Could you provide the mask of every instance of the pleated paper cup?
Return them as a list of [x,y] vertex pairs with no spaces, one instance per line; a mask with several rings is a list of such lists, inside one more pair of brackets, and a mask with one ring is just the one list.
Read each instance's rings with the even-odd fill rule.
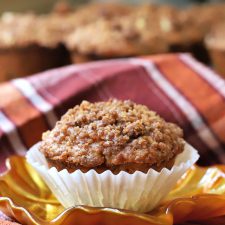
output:
[[79,170],[69,173],[66,169],[59,171],[54,167],[49,168],[46,160],[43,154],[39,150],[40,143],[38,143],[29,150],[27,154],[27,160],[38,172],[62,205],[66,208],[80,205],[84,205],[96,207],[106,207],[144,212],[149,211],[156,207],[175,185],[181,176],[198,160],[199,156],[197,152],[193,147],[186,143],[184,151],[177,156],[174,165],[171,169],[164,168],[159,172],[158,172],[151,168],[147,173],[137,171],[132,174],[122,171],[118,174],[113,174],[109,169],[100,174],[92,169],[85,173]]

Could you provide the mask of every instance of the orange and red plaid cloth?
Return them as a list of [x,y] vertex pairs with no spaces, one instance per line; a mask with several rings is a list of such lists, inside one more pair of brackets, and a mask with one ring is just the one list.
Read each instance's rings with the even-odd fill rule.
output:
[[176,55],[164,55],[149,57],[112,60],[102,61],[79,65],[73,65],[66,67],[52,70],[25,78],[16,79],[5,83],[0,84],[0,171],[5,170],[4,160],[12,154],[17,154],[24,155],[29,147],[40,140],[42,132],[53,127],[55,123],[67,109],[79,103],[84,99],[91,101],[100,101],[110,99],[108,98],[130,99],[138,103],[144,104],[156,111],[168,121],[178,123],[184,130],[186,140],[199,150],[201,157],[199,163],[202,164],[225,163],[225,81],[208,68],[197,62],[190,55],[184,54]]

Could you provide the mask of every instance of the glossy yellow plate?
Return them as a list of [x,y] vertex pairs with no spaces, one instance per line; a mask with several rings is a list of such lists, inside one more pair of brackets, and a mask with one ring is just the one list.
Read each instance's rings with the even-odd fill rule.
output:
[[158,208],[151,212],[144,214],[108,208],[96,208],[84,206],[75,207],[65,210],[55,198],[40,177],[31,166],[26,163],[25,158],[17,156],[12,156],[7,162],[8,172],[0,177],[0,209],[9,216],[14,217],[19,223],[32,225],[36,224],[51,225],[114,225],[169,225],[181,223],[188,221],[197,221],[201,224],[214,225],[225,224],[225,166],[217,166],[205,168],[194,166],[180,180],[175,188],[170,193],[167,198]]

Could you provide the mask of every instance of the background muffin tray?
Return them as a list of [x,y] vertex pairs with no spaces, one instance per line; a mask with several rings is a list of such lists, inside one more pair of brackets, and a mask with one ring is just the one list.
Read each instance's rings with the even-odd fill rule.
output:
[[0,177],[0,209],[6,214],[15,218],[19,222],[23,224],[52,224],[57,225],[62,224],[67,225],[71,224],[80,225],[87,225],[101,224],[112,225],[116,220],[118,225],[137,225],[169,225],[176,224],[187,221],[197,221],[201,223],[213,225],[214,224],[223,224],[225,220],[225,166],[219,166],[201,168],[196,166],[192,167],[182,178],[174,189],[170,193],[162,204],[152,212],[144,214],[115,209],[105,208],[95,208],[84,206],[75,207],[65,210],[58,202],[36,172],[26,162],[24,157],[14,156],[7,161],[8,172]]

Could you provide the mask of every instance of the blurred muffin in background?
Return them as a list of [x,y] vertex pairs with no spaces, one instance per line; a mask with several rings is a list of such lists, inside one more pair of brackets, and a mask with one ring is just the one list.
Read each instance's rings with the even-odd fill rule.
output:
[[220,23],[220,21],[225,19],[225,4],[220,3],[222,4],[207,4],[199,6],[195,6],[188,8],[181,13],[180,22],[181,26],[184,31],[183,33],[183,37],[185,37],[186,35],[185,42],[191,46],[191,51],[196,58],[205,63],[209,63],[209,61],[210,61],[208,52],[204,43],[204,39],[207,34],[211,29],[212,27],[216,26],[216,24]]
[[[217,23],[224,16],[225,12],[223,4],[217,5],[210,5],[194,7],[182,10],[168,5],[140,5],[133,8],[129,13],[120,15],[120,17],[113,17],[109,19],[102,18],[86,25],[80,26],[65,38],[65,43],[71,54],[71,58],[74,63],[90,61],[90,60],[114,58],[141,55],[174,52],[191,52],[198,60],[208,63],[209,59],[208,54],[204,45],[204,38],[210,27]],[[196,20],[196,15],[200,15],[198,20]],[[218,16],[215,15],[218,11]]]
[[83,61],[87,61],[99,59],[126,57],[130,56],[150,54],[158,53],[163,52],[167,52],[167,47],[166,43],[163,38],[156,33],[148,31],[146,32],[139,31],[136,27],[130,26],[132,21],[125,21],[119,20],[111,21],[99,20],[92,24],[79,28],[66,39],[66,45],[71,52],[72,60],[75,63]]
[[[202,35],[202,37],[208,33],[214,25],[215,25],[225,19],[225,4],[223,3],[219,4],[219,3],[215,4],[208,4],[197,6],[196,6],[186,9],[186,13],[187,13],[189,18],[194,21],[197,27],[201,33]],[[196,18],[197,16],[197,20]]]
[[0,77],[0,81],[8,80],[14,78],[29,75],[52,68],[63,66],[70,63],[69,51],[64,46],[64,41],[65,37],[78,28],[97,20],[100,18],[104,18],[105,20],[109,20],[113,17],[130,14],[132,7],[130,6],[119,4],[89,4],[75,9],[72,7],[61,3],[57,5],[51,13],[43,15],[36,15],[32,13],[25,13],[21,14],[15,13],[4,13],[0,19],[0,64],[1,68]]
[[214,67],[217,72],[225,77],[225,69],[224,65],[225,61],[225,24],[224,22],[220,24],[219,24],[213,28],[211,30],[205,39],[205,44],[209,52],[212,63]]
[[130,56],[163,53],[168,52],[168,46],[164,34],[164,30],[160,26],[158,18],[158,11],[160,7],[155,5],[147,5],[138,7],[136,7],[131,13],[108,20],[103,18],[87,25],[78,28],[66,38],[65,43],[68,48],[71,52],[73,62],[89,61],[94,59],[113,58]]
[[184,8],[183,10],[179,10],[179,12],[174,16],[172,29],[170,31],[167,36],[167,39],[169,47],[169,51],[172,52],[188,52],[192,53],[195,57],[202,61],[208,61],[203,59],[205,58],[201,56],[204,55],[205,51],[202,54],[202,48],[204,49],[203,45],[202,44],[202,35],[196,25],[195,20],[192,19],[189,14]]
[[40,16],[47,25],[48,29],[51,33],[55,33],[57,36],[61,36],[61,41],[63,42],[65,37],[76,30],[76,29],[88,24],[95,22],[97,20],[102,19],[109,20],[115,17],[129,14],[132,10],[132,6],[119,4],[109,3],[92,3],[94,4],[83,5],[79,7],[75,8],[65,5],[60,4],[54,8],[52,12],[48,14]]
[[37,16],[31,13],[22,14],[8,13],[4,13],[1,18],[0,23],[0,65],[1,69],[0,74],[0,81],[2,81],[39,72],[47,69],[56,67],[64,65],[69,61],[68,54],[63,46],[59,43],[59,37],[52,35],[40,20]]

